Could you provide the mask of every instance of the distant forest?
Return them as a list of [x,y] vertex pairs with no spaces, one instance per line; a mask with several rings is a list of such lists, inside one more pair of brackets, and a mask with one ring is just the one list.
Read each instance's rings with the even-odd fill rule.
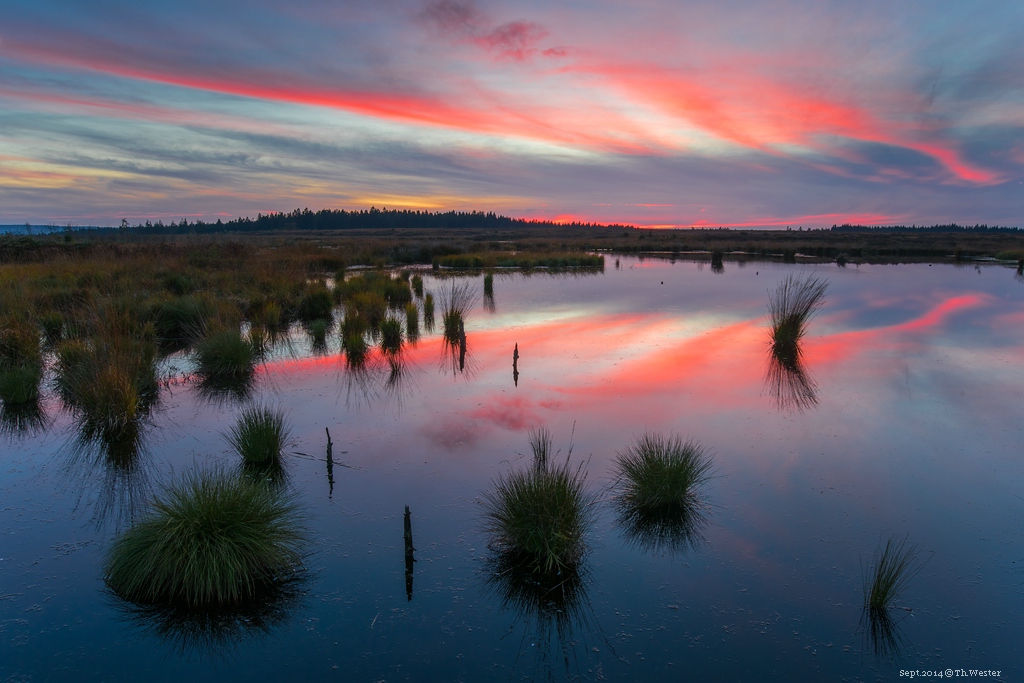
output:
[[989,226],[984,224],[971,226],[964,226],[956,224],[947,224],[927,226],[907,226],[903,225],[897,226],[871,226],[845,224],[841,225],[833,225],[831,229],[833,232],[854,233],[872,233],[887,232],[898,233],[902,232],[913,233],[959,233],[966,232],[973,233],[1018,231],[1018,227]]
[[147,222],[133,226],[122,220],[121,228],[106,228],[92,229],[100,232],[123,231],[147,235],[200,234],[226,232],[264,232],[410,229],[445,230],[480,229],[505,229],[523,227],[595,227],[624,228],[632,226],[612,225],[600,225],[592,223],[558,223],[506,217],[490,212],[435,212],[408,210],[371,209],[355,211],[325,209],[314,212],[307,208],[286,213],[260,214],[255,218],[242,217],[225,222],[218,220],[214,223],[199,221],[189,222],[185,219],[178,223]]

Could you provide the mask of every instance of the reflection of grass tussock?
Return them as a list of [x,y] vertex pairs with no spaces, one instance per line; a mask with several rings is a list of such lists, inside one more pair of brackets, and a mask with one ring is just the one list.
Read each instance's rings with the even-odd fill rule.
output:
[[795,351],[780,357],[773,352],[769,352],[765,381],[766,388],[779,409],[800,411],[812,408],[818,404],[817,386],[813,378],[804,366],[799,347]]
[[268,465],[279,462],[289,437],[289,431],[286,425],[283,411],[264,406],[255,405],[244,409],[226,437],[231,446],[238,452],[247,463]]
[[219,473],[201,473],[186,476],[154,500],[152,510],[145,518],[114,541],[106,560],[104,576],[109,587],[121,598],[144,605],[177,605],[194,608],[242,604],[258,597],[262,591],[292,578],[301,564],[304,535],[293,500],[277,489],[260,485],[245,478]]
[[821,307],[828,283],[816,277],[799,278],[789,274],[779,285],[775,292],[769,295],[769,309],[771,329],[771,342],[773,354],[781,360],[796,359],[799,353],[799,343],[806,331],[806,324],[816,311]]
[[863,576],[863,604],[861,625],[870,644],[876,655],[884,657],[899,654],[903,640],[898,621],[892,617],[891,610],[897,609],[896,602],[909,583],[922,567],[917,546],[908,542],[906,537],[901,540],[891,536],[880,550],[876,551],[870,566],[862,570]]
[[701,543],[707,519],[700,491],[711,477],[713,463],[710,451],[693,440],[684,442],[679,436],[666,437],[659,434],[644,434],[616,458],[616,501],[618,509],[618,521],[630,537],[643,547],[653,550],[684,550]]
[[584,563],[575,563],[557,571],[544,571],[536,566],[531,556],[513,552],[499,552],[489,558],[486,567],[486,588],[499,597],[503,608],[514,612],[518,617],[535,620],[538,633],[534,634],[539,642],[546,644],[555,635],[563,647],[570,643],[576,629],[589,623],[587,586],[588,572]]
[[581,560],[585,551],[585,537],[592,523],[593,498],[584,488],[585,477],[581,467],[572,467],[567,459],[563,464],[543,468],[535,467],[510,472],[496,479],[492,490],[484,496],[486,529],[491,535],[494,546],[502,553],[511,553],[527,566],[546,572],[569,570]]
[[130,622],[167,643],[180,655],[203,657],[211,657],[233,649],[245,642],[261,638],[287,622],[302,603],[307,577],[300,575],[265,588],[257,597],[241,604],[223,607],[192,609],[178,605],[160,605],[136,604],[119,600],[116,605]]

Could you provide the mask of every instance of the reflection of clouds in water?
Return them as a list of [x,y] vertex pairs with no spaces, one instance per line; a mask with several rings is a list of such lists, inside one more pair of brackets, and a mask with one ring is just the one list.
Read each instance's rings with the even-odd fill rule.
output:
[[467,417],[487,422],[512,431],[522,431],[535,424],[540,424],[542,420],[539,415],[533,408],[532,402],[525,398],[518,396],[509,397],[498,395],[493,397],[485,404],[468,413]]

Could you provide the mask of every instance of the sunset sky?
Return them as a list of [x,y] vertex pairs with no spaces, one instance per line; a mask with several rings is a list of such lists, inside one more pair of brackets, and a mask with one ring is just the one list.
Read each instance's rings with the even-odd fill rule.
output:
[[827,226],[836,223],[978,223],[1024,225],[1024,3],[1018,1],[754,2],[658,0],[568,2],[417,0],[5,0],[0,17],[0,223],[110,225],[128,221],[227,218],[300,208],[407,208],[483,210],[530,218],[619,222],[653,226]]

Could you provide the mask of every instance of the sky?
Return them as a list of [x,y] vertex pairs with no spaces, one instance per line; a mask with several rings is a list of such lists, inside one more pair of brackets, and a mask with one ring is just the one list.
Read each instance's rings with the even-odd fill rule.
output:
[[1015,0],[793,1],[588,0],[554,3],[529,0],[5,0],[0,15],[0,223],[107,225],[148,220],[217,220],[300,208],[481,210],[528,218],[669,227],[967,223],[1024,226],[1024,3]]

